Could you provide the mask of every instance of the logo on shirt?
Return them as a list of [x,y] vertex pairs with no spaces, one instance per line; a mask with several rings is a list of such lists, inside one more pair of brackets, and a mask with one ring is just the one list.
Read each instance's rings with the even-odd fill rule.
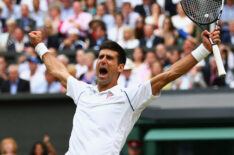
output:
[[112,92],[108,92],[106,97],[107,99],[113,96],[114,94]]

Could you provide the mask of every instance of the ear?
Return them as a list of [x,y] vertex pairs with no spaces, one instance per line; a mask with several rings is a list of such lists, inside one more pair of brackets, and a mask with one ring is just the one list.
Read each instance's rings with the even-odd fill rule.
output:
[[119,64],[118,67],[118,72],[121,73],[123,72],[124,68],[124,64]]

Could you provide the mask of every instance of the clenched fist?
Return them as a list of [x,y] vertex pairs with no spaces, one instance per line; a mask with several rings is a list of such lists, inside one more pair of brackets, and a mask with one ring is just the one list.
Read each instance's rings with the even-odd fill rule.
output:
[[219,45],[221,43],[220,36],[220,27],[217,27],[213,32],[209,33],[207,30],[203,31],[203,33],[201,35],[203,42],[203,43],[207,50],[212,51],[212,44],[210,43],[209,36],[213,41],[213,42]]
[[33,31],[29,33],[30,41],[30,42],[35,46],[40,43],[43,42],[42,32],[40,31]]

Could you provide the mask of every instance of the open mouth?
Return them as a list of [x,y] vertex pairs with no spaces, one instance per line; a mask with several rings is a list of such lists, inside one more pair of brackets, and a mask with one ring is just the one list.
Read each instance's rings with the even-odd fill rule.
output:
[[101,68],[100,67],[99,72],[100,77],[103,77],[107,75],[108,71],[106,68]]

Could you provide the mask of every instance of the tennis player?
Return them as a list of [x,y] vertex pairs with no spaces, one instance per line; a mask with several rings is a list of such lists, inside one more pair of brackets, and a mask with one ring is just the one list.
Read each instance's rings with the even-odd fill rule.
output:
[[69,74],[64,65],[57,60],[49,51],[42,41],[42,34],[38,31],[34,31],[29,34],[32,43],[35,47],[37,53],[43,61],[51,75],[58,79],[67,90],[67,95],[71,97],[77,106],[73,121],[73,127],[69,143],[69,148],[66,155],[119,155],[128,135],[145,107],[157,98],[160,91],[164,86],[187,72],[195,65],[209,54],[212,49],[208,36],[212,38],[215,43],[220,44],[220,28],[218,28],[211,33],[204,31],[201,35],[203,42],[200,46],[191,53],[177,62],[167,71],[158,75],[150,80],[140,84],[132,88],[123,88],[117,85],[117,80],[120,74],[124,69],[126,58],[125,52],[117,43],[110,41],[106,41],[101,45],[96,68],[96,72],[98,80],[97,86],[89,85],[74,78]]

